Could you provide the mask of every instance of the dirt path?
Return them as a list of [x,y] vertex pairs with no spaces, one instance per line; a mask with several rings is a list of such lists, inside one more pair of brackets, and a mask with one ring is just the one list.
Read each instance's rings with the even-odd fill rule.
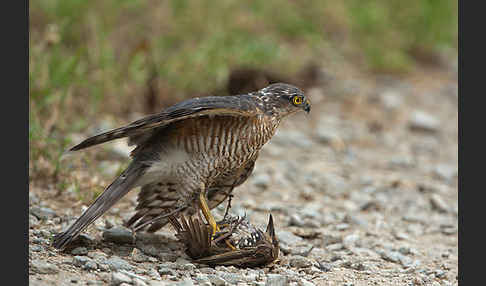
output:
[[[313,104],[311,115],[298,114],[286,121],[269,144],[264,147],[253,174],[245,184],[235,190],[232,212],[241,215],[246,213],[254,224],[265,226],[269,213],[273,213],[282,250],[280,261],[270,267],[255,269],[239,269],[232,267],[209,267],[190,263],[168,227],[155,235],[141,235],[133,245],[102,241],[101,236],[105,227],[120,225],[133,212],[136,193],[131,193],[87,230],[89,243],[68,253],[59,253],[48,246],[51,235],[66,227],[82,210],[82,204],[75,201],[73,193],[64,192],[58,197],[55,189],[42,189],[30,184],[29,279],[31,285],[178,285],[364,285],[457,285],[458,265],[458,204],[457,154],[458,149],[457,73],[452,71],[424,71],[406,79],[378,78],[362,78],[344,81],[336,76],[334,82],[306,91]],[[92,175],[96,173],[89,167],[76,166],[80,171]],[[113,175],[99,175],[103,183],[108,183]],[[126,160],[118,159],[105,166],[123,164]],[[221,216],[225,210],[222,205],[218,210]],[[94,152],[105,152],[101,147]]]

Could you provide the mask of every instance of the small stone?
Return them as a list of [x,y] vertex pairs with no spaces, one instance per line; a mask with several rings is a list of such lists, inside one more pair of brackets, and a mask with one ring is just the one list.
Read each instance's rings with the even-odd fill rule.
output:
[[239,274],[235,273],[221,272],[219,274],[222,279],[223,279],[228,283],[234,285],[232,284],[236,284],[240,282],[244,282],[244,281],[243,277]]
[[29,191],[29,205],[34,205],[39,203],[40,201],[38,197],[37,197],[35,193]]
[[76,247],[78,248],[74,248],[71,252],[72,255],[85,255],[89,252],[88,251],[86,247]]
[[132,279],[128,276],[122,273],[118,272],[113,272],[111,278],[111,285],[115,286],[119,285],[123,283],[131,283]]
[[34,252],[39,252],[44,250],[44,248],[42,246],[38,245],[29,245],[29,249]]
[[339,224],[335,226],[336,230],[343,231],[349,228],[349,224],[345,223],[340,223],[342,224]]
[[227,283],[224,279],[217,275],[213,274],[208,274],[208,278],[212,285],[218,286],[222,286],[227,284]]
[[441,213],[445,213],[448,212],[449,208],[449,207],[439,194],[435,193],[430,196],[430,201],[432,208]]
[[39,219],[35,216],[31,214],[29,214],[29,227],[31,228],[39,224]]
[[194,284],[192,280],[190,279],[186,279],[181,281],[180,281],[176,283],[176,285],[181,286],[193,286]]
[[82,268],[86,270],[96,270],[98,267],[97,263],[93,261],[87,261]]
[[132,280],[134,286],[147,286],[147,284],[142,280],[138,278],[133,278],[133,282]]
[[165,267],[160,267],[159,266],[158,271],[160,275],[164,275],[175,276],[176,274],[176,272],[172,269]]
[[290,245],[295,245],[301,242],[303,242],[303,239],[300,237],[295,235],[291,232],[283,230],[277,232],[277,236],[280,242],[280,243]]
[[395,251],[382,251],[380,254],[383,259],[388,261],[396,263],[400,263],[403,266],[409,267],[412,263],[412,259],[408,257],[403,255],[399,252]]
[[211,284],[210,282],[207,274],[200,273],[196,273],[196,277],[193,279],[199,284],[205,283],[207,282]]
[[402,95],[397,91],[395,90],[385,90],[381,95],[380,93],[380,98],[383,105],[386,109],[394,110],[399,108],[402,105],[403,101]]
[[288,285],[288,277],[284,275],[278,274],[267,274],[266,286],[283,286]]
[[126,228],[120,227],[115,227],[104,231],[102,237],[103,235],[104,240],[120,244],[129,243],[131,243],[130,244],[134,242],[134,238],[132,235],[131,231]]
[[105,264],[108,265],[111,270],[131,270],[133,267],[126,261],[117,256],[112,256],[112,257],[106,260]]
[[439,179],[450,182],[451,181],[457,176],[458,172],[457,173],[457,168],[453,166],[445,164],[440,164],[435,167],[433,171],[433,175]]
[[85,256],[74,256],[72,262],[73,265],[79,267],[84,266],[87,262],[92,261],[91,259]]
[[440,121],[435,117],[429,114],[422,111],[416,111],[411,114],[411,116],[409,120],[409,128],[414,131],[431,132],[437,132],[440,124]]
[[59,272],[59,268],[55,265],[44,261],[39,260],[35,260],[33,261],[32,262],[32,270],[37,273],[42,274],[55,274]]
[[56,213],[51,209],[43,207],[35,206],[34,206],[30,208],[29,212],[39,219],[40,220],[45,220],[53,217],[56,216]]
[[336,251],[344,249],[344,247],[342,243],[333,243],[335,244],[330,244],[326,246],[326,249],[330,251]]
[[149,261],[149,257],[146,255],[141,251],[137,248],[134,248],[131,255],[133,260],[138,263],[145,262]]
[[332,265],[328,263],[322,262],[318,262],[319,269],[324,272],[328,272],[332,270]]
[[343,240],[343,245],[348,249],[354,246],[355,244],[359,239],[360,238],[359,235],[355,234],[351,234],[346,236],[345,236]]
[[312,262],[310,259],[300,256],[296,255],[298,256],[294,256],[290,257],[289,262],[291,266],[291,267],[300,268],[304,268],[312,266]]
[[313,284],[313,283],[306,280],[302,278],[301,277],[298,281],[298,285],[303,286],[313,286],[316,284]]

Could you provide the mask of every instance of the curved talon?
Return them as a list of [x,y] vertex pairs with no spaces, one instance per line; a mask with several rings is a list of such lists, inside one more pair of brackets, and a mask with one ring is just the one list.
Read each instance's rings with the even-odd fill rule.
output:
[[[213,240],[216,233],[221,231],[221,230],[216,222],[216,221],[212,215],[208,206],[206,198],[204,192],[200,192],[199,201],[200,207],[203,214],[211,228],[211,240]],[[232,250],[236,250],[236,247],[231,244],[229,240],[225,240],[226,245],[232,249]]]

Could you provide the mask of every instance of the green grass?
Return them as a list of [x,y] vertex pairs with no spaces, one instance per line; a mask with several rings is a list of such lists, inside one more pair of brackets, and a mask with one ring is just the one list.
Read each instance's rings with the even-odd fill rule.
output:
[[149,78],[155,74],[160,85],[164,87],[165,101],[171,102],[220,88],[233,68],[244,66],[267,69],[290,75],[296,72],[309,62],[319,63],[323,57],[357,59],[356,68],[381,72],[407,72],[418,63],[412,52],[417,49],[433,54],[450,48],[457,53],[457,0],[421,0],[399,1],[394,0],[296,1],[269,0],[265,1],[239,1],[233,0],[211,1],[180,0],[164,1],[122,0],[91,1],[87,0],[43,0],[30,3],[30,54],[29,64],[30,104],[29,123],[30,160],[34,162],[43,158],[53,166],[50,171],[31,163],[30,174],[51,177],[63,169],[59,162],[59,156],[70,143],[67,133],[82,131],[96,119],[108,114],[115,114],[126,122],[126,113],[135,111],[143,112],[141,103]]

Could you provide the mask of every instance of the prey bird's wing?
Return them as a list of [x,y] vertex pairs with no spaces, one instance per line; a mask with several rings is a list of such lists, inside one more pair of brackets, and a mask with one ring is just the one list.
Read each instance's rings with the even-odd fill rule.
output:
[[126,137],[130,137],[130,143],[137,144],[149,137],[154,129],[164,128],[175,122],[195,117],[216,115],[217,116],[240,116],[249,117],[258,115],[258,110],[249,96],[241,95],[239,96],[213,96],[190,99],[172,106],[157,114],[147,116],[122,127],[118,128],[93,136],[74,146],[68,151],[75,151],[116,139]]

